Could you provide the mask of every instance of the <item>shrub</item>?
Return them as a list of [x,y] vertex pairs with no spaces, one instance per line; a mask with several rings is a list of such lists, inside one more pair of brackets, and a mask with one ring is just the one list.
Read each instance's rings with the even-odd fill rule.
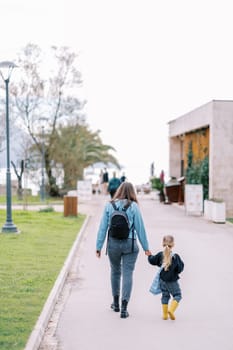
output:
[[150,180],[151,182],[152,189],[157,189],[155,190],[162,191],[164,186],[164,185],[161,181],[159,177],[154,177]]
[[209,194],[209,158],[207,155],[203,160],[190,165],[188,167],[186,171],[186,183],[189,184],[202,184],[203,186],[203,195],[204,199],[207,199]]
[[47,213],[54,212],[54,208],[50,206],[47,207],[39,209],[39,212]]

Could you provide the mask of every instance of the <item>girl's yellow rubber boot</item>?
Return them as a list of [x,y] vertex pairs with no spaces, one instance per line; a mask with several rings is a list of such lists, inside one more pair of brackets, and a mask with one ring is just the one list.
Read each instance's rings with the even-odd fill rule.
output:
[[168,318],[168,304],[162,304],[163,318],[165,320],[169,319]]
[[171,320],[175,320],[175,316],[174,313],[176,309],[177,308],[179,303],[175,300],[173,299],[169,308],[168,313],[169,316]]

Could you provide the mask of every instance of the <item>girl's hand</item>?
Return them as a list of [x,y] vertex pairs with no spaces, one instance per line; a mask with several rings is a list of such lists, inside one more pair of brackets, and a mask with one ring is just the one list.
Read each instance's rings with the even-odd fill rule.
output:
[[147,256],[153,255],[152,254],[150,250],[146,250],[145,253],[146,257]]
[[101,256],[101,251],[100,250],[96,250],[96,255],[99,259]]

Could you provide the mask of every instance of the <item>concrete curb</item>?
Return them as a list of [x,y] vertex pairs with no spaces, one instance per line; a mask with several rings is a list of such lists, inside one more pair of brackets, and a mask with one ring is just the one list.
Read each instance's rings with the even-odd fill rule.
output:
[[59,296],[63,288],[68,274],[72,264],[76,252],[82,239],[85,229],[89,220],[90,216],[87,216],[77,237],[62,268],[56,281],[51,291],[40,315],[28,340],[24,350],[38,350],[42,340],[53,311],[57,302]]

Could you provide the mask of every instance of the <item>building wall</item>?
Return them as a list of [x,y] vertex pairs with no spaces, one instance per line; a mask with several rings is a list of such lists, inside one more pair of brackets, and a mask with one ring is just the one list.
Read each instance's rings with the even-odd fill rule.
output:
[[184,143],[183,149],[184,169],[187,169],[188,157],[190,141],[192,144],[193,162],[195,163],[199,161],[202,161],[205,157],[209,155],[209,127],[205,127],[186,134],[185,135],[183,143]]
[[211,179],[209,191],[209,198],[222,198],[226,203],[227,211],[227,215],[233,217],[233,195],[232,197],[233,189],[233,101],[227,101],[221,102],[217,101],[214,103],[213,114],[213,121],[211,125],[211,141],[210,146],[212,150],[210,162],[210,175]]
[[174,138],[170,138],[169,147],[170,145],[170,152],[169,150],[170,155],[173,155],[170,158],[170,176],[173,177],[179,178],[181,175],[181,166],[180,168],[181,160],[181,148],[180,141],[179,137],[172,137]]
[[210,102],[176,119],[169,122],[169,137],[172,137],[184,134],[200,128],[206,127],[211,123],[213,112],[213,101]]
[[[169,122],[169,142],[170,146],[169,161],[169,170],[170,176],[181,177],[181,167],[180,165],[182,159],[184,163],[184,170],[187,166],[187,150],[190,139],[191,141],[191,136],[195,130],[199,130],[204,128],[208,128],[212,120],[213,108],[212,101],[178,118]],[[176,145],[174,149],[172,145],[178,142],[180,146]],[[182,152],[182,154],[177,154],[177,152]],[[177,165],[174,167],[174,162]],[[179,162],[179,164],[176,163]]]
[[183,157],[184,163],[184,167],[187,167],[187,151],[189,143],[192,139],[193,145],[194,160],[203,159],[207,152],[209,155],[209,198],[222,198],[226,203],[227,217],[233,217],[233,198],[232,194],[233,190],[233,125],[233,101],[224,101],[214,100],[176,119],[169,122],[169,137],[170,143],[169,166],[170,176],[176,176],[177,178],[181,176],[180,167],[179,163]]

